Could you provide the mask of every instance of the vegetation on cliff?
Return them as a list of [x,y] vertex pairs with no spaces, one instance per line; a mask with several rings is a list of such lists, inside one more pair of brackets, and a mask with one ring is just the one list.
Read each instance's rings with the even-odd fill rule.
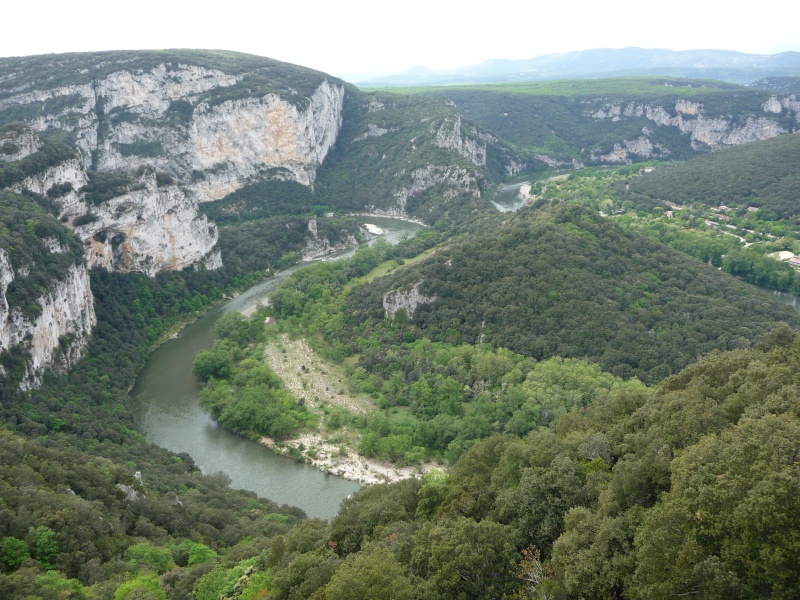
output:
[[5,293],[10,308],[18,310],[28,318],[37,316],[42,309],[37,300],[65,276],[69,267],[83,263],[83,247],[77,239],[70,235],[46,209],[47,201],[41,198],[0,191],[0,247],[6,255],[14,276]]
[[[643,135],[643,127],[654,145],[660,145],[665,151],[655,150],[654,159],[686,159],[696,155],[698,151],[691,146],[689,136],[672,127],[657,126],[642,114],[619,115],[617,119],[592,117],[600,109],[613,105],[625,108],[631,106],[663,107],[669,116],[674,117],[676,102],[683,99],[700,105],[708,118],[722,116],[732,124],[743,125],[749,117],[764,116],[762,105],[772,96],[771,92],[715,81],[663,78],[634,77],[593,80],[454,86],[397,90],[445,97],[453,101],[464,117],[502,138],[518,150],[545,154],[569,163],[573,158],[590,165],[593,161],[590,153],[605,154],[625,140],[635,140]],[[781,115],[777,121],[788,131],[793,131],[795,126],[790,115]]]

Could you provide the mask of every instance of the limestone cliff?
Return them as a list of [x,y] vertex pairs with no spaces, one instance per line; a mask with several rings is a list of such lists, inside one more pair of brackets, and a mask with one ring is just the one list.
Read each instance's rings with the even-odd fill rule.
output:
[[187,145],[174,149],[178,153],[185,152],[192,170],[205,172],[202,180],[189,186],[199,201],[216,200],[236,190],[249,180],[270,169],[280,169],[291,174],[291,178],[304,185],[311,185],[315,179],[316,171],[335,141],[342,122],[343,87],[332,85],[326,80],[315,90],[306,109],[301,111],[298,107],[274,95],[227,102],[212,108],[202,104],[197,107],[189,130]]
[[[86,207],[79,192],[88,182],[87,174],[79,159],[71,159],[49,168],[42,172],[33,175],[14,185],[10,189],[16,192],[28,191],[43,196],[48,196],[52,198],[59,209],[59,217],[63,222],[70,221],[86,212]],[[58,189],[59,193],[52,193]]]
[[[616,103],[605,103],[588,111],[585,116],[593,119],[619,121],[634,118],[645,118],[659,127],[674,127],[690,137],[692,149],[699,150],[746,143],[770,138],[790,132],[776,120],[775,116],[794,113],[795,119],[799,118],[800,112],[793,97],[781,98],[773,96],[761,105],[762,114],[740,115],[736,119],[730,115],[709,115],[702,103],[680,98],[671,105],[631,102],[626,104]],[[653,131],[646,126],[642,131],[643,135],[636,140],[626,140],[616,145],[611,152],[603,153],[592,151],[592,161],[621,163],[630,162],[632,158],[643,159],[651,158],[655,149],[660,158],[667,152],[650,139]]]
[[651,141],[647,136],[649,132],[646,127],[641,136],[635,140],[625,140],[620,144],[615,144],[613,150],[606,154],[600,154],[592,151],[591,160],[596,162],[619,163],[625,164],[633,162],[631,156],[639,160],[645,159],[649,159],[654,157],[663,158],[669,154],[669,150],[665,149],[660,145]]
[[443,196],[449,199],[462,192],[467,192],[480,197],[480,190],[478,184],[479,173],[462,167],[428,164],[423,167],[414,170],[411,175],[413,180],[410,185],[401,189],[395,194],[398,204],[398,214],[386,213],[390,216],[406,216],[406,204],[409,198],[419,194],[438,185],[443,185],[447,187]]
[[237,86],[249,73],[232,74],[196,65],[167,62],[146,69],[128,70],[122,62],[119,69],[90,84],[63,86],[21,93],[0,99],[0,116],[5,109],[43,106],[57,99],[68,99],[67,106],[32,117],[27,123],[38,132],[52,127],[68,131],[74,136],[84,164],[102,171],[132,171],[145,164],[169,173],[188,185],[198,201],[214,200],[234,191],[270,169],[279,168],[288,171],[296,181],[309,186],[314,182],[316,169],[336,140],[342,121],[343,85],[322,78],[312,93],[300,103],[292,96],[297,90],[290,90],[287,97],[275,93],[259,94],[237,89],[234,99],[221,101],[216,97],[207,97],[209,92]]
[[38,136],[28,128],[24,127],[11,127],[0,133],[0,162],[12,162],[20,160],[38,151],[41,146],[41,142]]
[[[440,125],[436,131],[434,141],[435,145],[439,147],[452,150],[471,161],[475,166],[486,166],[486,142],[468,135],[462,130],[461,115],[457,115],[455,119],[447,119]],[[477,131],[473,131],[473,136],[477,135]]]
[[[7,114],[29,116],[24,119],[34,131],[57,130],[68,131],[79,153],[79,159],[60,164],[16,184],[13,189],[51,196],[59,208],[61,221],[71,224],[80,217],[76,231],[86,244],[89,265],[148,273],[200,264],[209,269],[221,264],[219,252],[209,255],[218,240],[215,226],[197,214],[197,203],[221,198],[250,183],[267,178],[290,180],[312,187],[318,168],[336,141],[342,122],[344,84],[322,74],[262,58],[222,53],[177,51],[164,53],[92,54],[53,58],[63,70],[72,70],[73,83],[53,85],[48,71],[25,70],[25,59],[5,59],[10,66],[0,85],[0,124]],[[158,188],[148,183],[141,190],[130,191],[90,208],[80,192],[87,183],[86,170],[132,174],[145,167],[167,174],[175,180],[175,186]],[[37,150],[38,138],[29,131],[5,146],[0,139],[0,159],[16,161]],[[20,77],[29,79],[25,85],[12,86]],[[192,59],[209,64],[191,64]]]
[[79,359],[87,343],[96,320],[88,273],[85,265],[72,265],[62,278],[55,282],[49,291],[37,299],[40,309],[35,317],[26,315],[16,307],[10,306],[6,295],[9,285],[18,277],[24,277],[25,273],[15,273],[5,249],[0,249],[0,352],[21,345],[29,354],[26,372],[19,386],[25,389],[38,386],[45,367],[52,365],[59,369],[68,368]]
[[93,221],[75,228],[75,233],[83,240],[87,250],[87,261],[90,267],[102,267],[112,270],[141,272],[151,276],[163,270],[177,270],[200,263],[208,256],[203,266],[210,269],[220,266],[218,253],[212,253],[219,237],[216,226],[198,213],[196,204],[176,185],[159,187],[154,173],[145,173],[141,179],[141,188],[116,197],[91,209]]
[[[339,239],[332,241],[326,236],[320,234],[318,229],[317,218],[315,217],[308,222],[308,233],[302,253],[302,261],[309,261],[337,252],[351,248],[357,247],[359,243],[355,233],[347,232],[340,232]],[[367,241],[373,238],[373,234],[364,226],[358,226],[358,237],[363,241]]]
[[422,304],[428,304],[436,300],[436,296],[428,296],[419,291],[423,282],[420,280],[412,285],[408,290],[394,290],[383,295],[383,306],[387,316],[394,319],[399,310],[404,310],[409,318]]

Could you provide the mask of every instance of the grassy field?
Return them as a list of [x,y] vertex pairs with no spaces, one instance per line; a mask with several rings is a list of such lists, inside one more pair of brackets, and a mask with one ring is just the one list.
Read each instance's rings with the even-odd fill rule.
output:
[[[682,96],[692,96],[716,92],[729,91],[743,87],[734,84],[711,80],[695,80],[665,77],[620,77],[589,80],[567,80],[532,82],[500,83],[444,86],[394,87],[381,89],[382,91],[399,94],[418,94],[458,92],[468,91],[473,92],[479,91],[544,96],[591,96],[623,93],[627,95],[634,94],[647,95],[648,98],[671,97],[679,91]],[[374,91],[379,88],[363,88],[363,91]]]

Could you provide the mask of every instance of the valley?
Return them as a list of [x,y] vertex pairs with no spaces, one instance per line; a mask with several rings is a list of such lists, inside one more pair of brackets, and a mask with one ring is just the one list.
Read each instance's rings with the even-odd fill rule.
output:
[[165,50],[0,57],[0,587],[10,599],[211,599],[392,597],[403,598],[792,598],[800,591],[796,565],[800,524],[792,501],[800,491],[797,380],[800,274],[787,259],[800,254],[797,194],[800,106],[792,82],[776,79],[752,85],[660,75],[366,90],[321,72],[262,57],[223,51]]

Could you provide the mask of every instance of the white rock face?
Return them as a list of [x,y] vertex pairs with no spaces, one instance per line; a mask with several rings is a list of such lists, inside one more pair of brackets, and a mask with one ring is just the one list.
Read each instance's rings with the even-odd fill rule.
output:
[[335,142],[341,125],[344,88],[324,81],[313,94],[306,109],[301,111],[293,104],[275,95],[225,102],[212,108],[202,105],[197,107],[189,132],[188,150],[192,169],[204,171],[214,169],[213,173],[206,173],[206,180],[191,186],[200,201],[216,200],[226,194],[233,181],[239,181],[239,188],[251,177],[266,169],[279,168],[291,172],[298,183],[312,185],[317,168]]
[[[13,270],[6,252],[0,248],[0,351],[22,344],[30,351],[31,357],[27,374],[20,386],[24,389],[39,386],[45,366],[51,365],[61,369],[70,367],[79,359],[87,343],[96,320],[88,273],[84,265],[71,266],[64,278],[54,283],[53,290],[36,300],[43,309],[36,318],[30,319],[22,315],[19,310],[10,308],[6,296],[7,289],[17,275]],[[67,336],[68,342],[63,349],[59,343],[62,336]]]
[[534,158],[546,164],[552,168],[557,168],[569,164],[547,155],[541,154],[534,154]]
[[676,102],[675,109],[677,113],[687,115],[696,116],[701,114],[703,110],[703,106],[702,104],[683,99],[681,99]]
[[385,109],[385,104],[379,100],[374,95],[367,107],[368,112],[372,113],[381,111]]
[[72,190],[61,196],[54,199],[59,208],[59,218],[63,220],[71,220],[87,211],[78,191],[89,182],[86,173],[79,159],[73,159],[49,168],[45,172],[34,175],[15,185],[11,189],[16,192],[29,191],[44,196],[53,186],[68,184],[72,187]]
[[796,120],[800,121],[800,100],[797,99],[796,95],[792,94],[787,98],[782,99],[781,102],[782,105],[785,109],[793,111],[796,113]]
[[[197,202],[220,199],[265,174],[311,186],[319,166],[335,142],[341,127],[344,87],[324,80],[307,100],[303,109],[276,95],[231,100],[212,107],[207,104],[196,105],[199,95],[209,90],[234,85],[238,78],[213,69],[184,65],[172,67],[162,64],[147,72],[119,70],[93,85],[71,86],[25,93],[0,101],[0,108],[74,95],[75,101],[60,113],[39,117],[30,125],[37,130],[53,127],[74,131],[82,160],[66,162],[16,185],[15,191],[27,190],[44,195],[54,185],[72,184],[73,190],[56,199],[62,220],[70,223],[89,209],[77,193],[88,181],[85,170],[94,158],[97,170],[130,172],[145,164],[170,173],[187,184],[182,188],[157,189],[148,183],[147,190],[126,194],[90,211],[99,219],[75,230],[87,246],[88,265],[153,274],[163,269],[178,269],[204,260],[204,268],[220,267],[219,251],[212,257],[207,255],[217,242],[217,229],[197,214]],[[192,104],[188,122],[176,123],[163,118],[176,99]],[[28,137],[14,143],[22,149],[13,156],[15,160],[38,149],[38,137],[28,131]],[[130,144],[149,144],[156,149],[152,156],[124,155],[121,149]],[[139,116],[133,119],[114,120],[120,109]],[[99,114],[103,119],[105,134],[98,142]]]
[[467,136],[462,132],[461,117],[460,115],[453,120],[446,119],[438,129],[434,141],[435,145],[441,148],[452,150],[468,159],[477,166],[486,166],[486,142],[482,143],[477,140]]
[[17,152],[9,153],[0,152],[0,162],[8,162],[20,160],[27,156],[36,152],[41,146],[41,142],[38,136],[27,128],[20,132],[8,134],[0,137],[0,146],[8,142],[18,148]]
[[[91,212],[98,218],[94,222],[77,227],[75,231],[87,247],[87,261],[90,267],[98,267],[127,272],[140,272],[153,276],[161,270],[178,270],[202,261],[212,252],[219,238],[216,226],[198,213],[196,204],[178,186],[157,187],[154,175],[145,175],[142,180],[145,189],[133,191],[105,202]],[[218,253],[205,262],[205,268],[217,268],[220,263]]]
[[[311,235],[306,238],[305,246],[302,253],[302,261],[310,261],[323,256],[349,248],[357,247],[359,243],[354,234],[350,234],[342,241],[332,245],[330,241],[327,237],[320,237],[318,233],[316,216],[308,222],[308,229]],[[358,227],[363,240],[368,240],[373,237],[368,228],[364,227]]]
[[764,103],[763,108],[764,112],[766,112],[778,114],[782,112],[783,108],[781,103],[776,96],[772,96],[768,101]]
[[508,176],[514,176],[527,168],[527,164],[519,161],[511,160],[505,165],[505,171]]
[[445,198],[453,198],[459,190],[468,192],[475,196],[481,197],[476,172],[461,168],[450,166],[440,166],[429,164],[412,172],[412,182],[410,186],[403,188],[394,195],[398,202],[398,210],[396,214],[386,214],[390,216],[407,216],[405,209],[408,198],[425,191],[437,185],[444,184],[450,188],[444,192]]
[[[75,96],[73,104],[59,113],[41,116],[29,124],[37,132],[50,127],[73,131],[85,167],[93,163],[93,152],[98,170],[131,171],[142,165],[150,165],[188,182],[193,170],[208,171],[205,179],[192,185],[191,189],[198,201],[218,199],[248,183],[251,178],[268,169],[283,168],[302,184],[313,185],[317,167],[335,142],[341,125],[344,87],[324,80],[312,94],[304,110],[274,94],[229,101],[212,107],[198,102],[199,95],[210,90],[235,85],[241,77],[197,66],[161,64],[146,72],[120,69],[92,85],[86,84],[22,93],[0,101],[0,108],[46,101],[53,98]],[[173,123],[162,119],[176,100],[188,102],[192,112],[187,123]],[[160,145],[163,151],[152,156],[122,155],[119,145],[138,144]],[[134,119],[114,119],[119,110],[136,115]],[[104,138],[99,140],[100,121],[98,111],[103,118]]]
[[107,114],[119,106],[135,112],[153,117],[161,117],[168,109],[172,101],[195,96],[215,88],[235,85],[238,77],[226,74],[222,71],[189,65],[179,65],[174,69],[167,69],[166,65],[160,64],[148,72],[133,73],[123,70],[109,75],[97,85],[97,95],[104,99],[103,110]]
[[382,128],[371,123],[368,126],[368,130],[362,134],[353,138],[352,142],[358,142],[363,141],[371,137],[379,137],[384,135],[390,131],[389,129]]
[[394,319],[398,310],[404,309],[410,318],[420,305],[431,303],[436,300],[436,296],[426,296],[420,292],[420,288],[423,282],[418,280],[410,289],[404,291],[396,290],[386,293],[383,297],[383,305],[387,317]]
[[[702,104],[683,99],[676,101],[674,109],[676,116],[672,116],[663,106],[657,105],[630,103],[626,106],[610,104],[588,112],[587,116],[596,119],[616,119],[620,117],[644,117],[659,126],[677,127],[682,133],[689,133],[692,146],[696,149],[729,145],[736,145],[771,138],[788,132],[771,119],[763,117],[750,117],[743,126],[733,126],[727,117],[709,117],[704,114],[704,108]],[[648,151],[644,141],[641,137],[636,143],[638,150],[629,150],[630,141],[623,141],[624,146],[618,144],[611,153],[601,156],[593,154],[593,160],[612,162],[625,162],[623,155],[629,152],[647,158],[652,149]],[[780,113],[785,108],[789,108],[789,99],[780,100],[774,95],[762,107],[765,112]]]
[[651,157],[655,149],[661,150],[660,157],[668,153],[663,147],[650,141],[647,137],[643,136],[635,140],[624,140],[622,144],[615,144],[614,149],[609,153],[604,155],[600,155],[593,152],[591,156],[592,160],[613,163],[628,164],[632,162],[631,155],[646,159]]
[[[690,131],[693,143],[699,142],[713,147],[723,145],[737,145],[771,138],[788,132],[774,121],[765,118],[749,119],[743,127],[731,128],[726,120],[721,118],[715,119],[706,119],[700,116],[696,121],[687,123],[686,131]],[[695,123],[692,128],[691,123]]]

